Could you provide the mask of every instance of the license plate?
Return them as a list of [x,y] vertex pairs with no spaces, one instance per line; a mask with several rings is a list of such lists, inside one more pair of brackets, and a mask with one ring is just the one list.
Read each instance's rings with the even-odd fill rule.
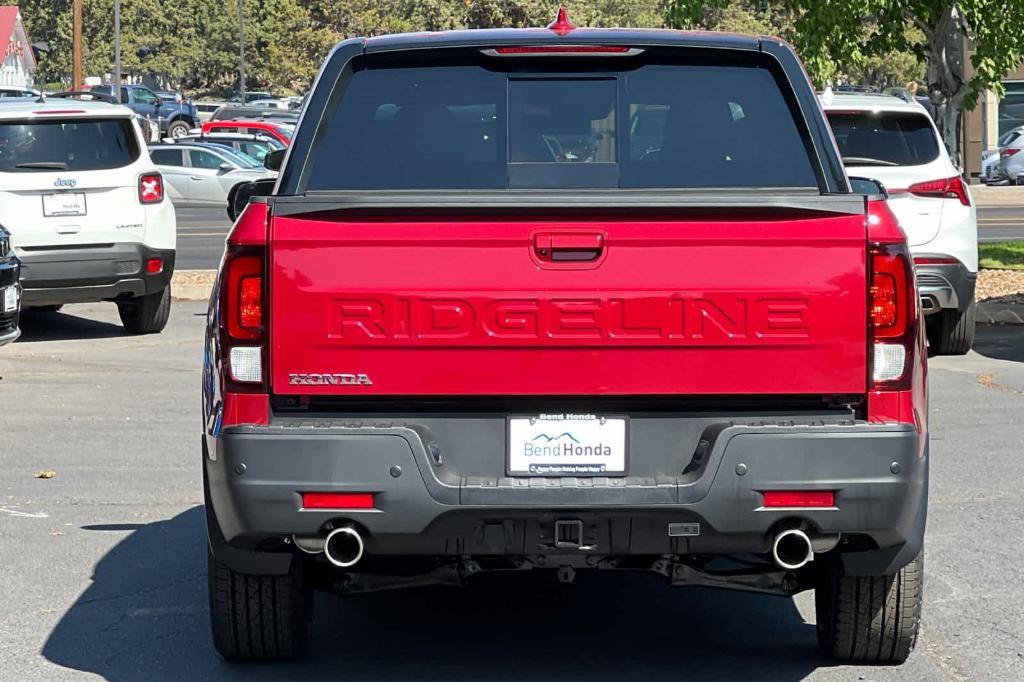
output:
[[3,313],[9,313],[14,311],[17,309],[18,297],[17,287],[11,286],[0,288],[0,292],[2,292],[2,307]]
[[508,474],[532,476],[613,476],[626,474],[628,433],[628,420],[622,417],[605,417],[588,414],[545,414],[532,417],[509,417],[508,422]]
[[44,216],[48,217],[69,216],[85,216],[87,212],[86,201],[86,195],[83,193],[55,193],[53,194],[45,194],[42,196]]

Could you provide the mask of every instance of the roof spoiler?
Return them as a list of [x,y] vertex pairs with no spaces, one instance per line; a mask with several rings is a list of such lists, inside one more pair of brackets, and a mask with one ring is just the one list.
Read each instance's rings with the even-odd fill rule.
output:
[[100,101],[112,104],[120,104],[113,96],[98,92],[69,90],[69,91],[62,92],[49,95],[48,97],[52,99],[72,99],[84,101]]

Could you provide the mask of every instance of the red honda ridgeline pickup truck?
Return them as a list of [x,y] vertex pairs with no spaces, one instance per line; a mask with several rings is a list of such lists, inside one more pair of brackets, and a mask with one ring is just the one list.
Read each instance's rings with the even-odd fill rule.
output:
[[670,585],[712,585],[784,595],[815,589],[819,643],[825,654],[839,659],[900,663],[913,650],[920,617],[928,461],[926,361],[913,272],[903,234],[880,193],[852,190],[811,86],[793,50],[776,39],[668,31],[575,29],[563,20],[546,29],[465,31],[346,40],[333,49],[318,76],[275,186],[256,188],[230,234],[209,314],[204,384],[204,463],[213,641],[224,658],[237,661],[293,659],[307,638],[313,589],[355,592],[428,583],[458,584],[490,570],[547,569],[565,583],[583,569],[630,569],[660,574]]

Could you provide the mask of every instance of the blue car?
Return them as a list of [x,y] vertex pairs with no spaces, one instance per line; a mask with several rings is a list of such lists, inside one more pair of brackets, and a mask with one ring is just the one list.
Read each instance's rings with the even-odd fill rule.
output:
[[[147,87],[140,85],[130,84],[121,86],[121,103],[127,106],[141,116],[158,122],[162,136],[178,138],[186,135],[200,124],[195,104],[185,101],[179,103],[173,99],[165,99],[160,97]],[[113,95],[113,86],[105,85],[92,87],[90,92],[107,95]]]

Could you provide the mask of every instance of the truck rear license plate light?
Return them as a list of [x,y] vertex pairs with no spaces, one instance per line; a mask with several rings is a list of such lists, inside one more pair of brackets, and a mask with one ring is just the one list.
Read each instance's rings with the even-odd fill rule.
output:
[[835,491],[763,491],[763,508],[831,508],[835,506]]
[[370,493],[339,493],[314,492],[302,494],[302,508],[307,509],[374,509],[374,495]]

